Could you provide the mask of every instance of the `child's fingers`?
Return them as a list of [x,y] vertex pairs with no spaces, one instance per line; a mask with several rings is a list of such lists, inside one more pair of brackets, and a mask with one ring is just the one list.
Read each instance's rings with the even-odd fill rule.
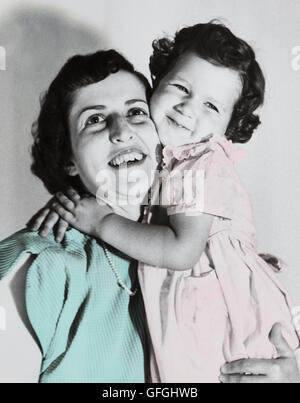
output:
[[59,192],[56,195],[56,196],[60,204],[67,210],[71,212],[73,212],[76,206],[74,202],[73,201],[69,199],[69,197],[64,194],[65,193]]
[[50,211],[51,210],[47,207],[45,207],[37,212],[29,221],[26,225],[32,231],[38,231],[46,218]]
[[52,211],[51,211],[43,222],[40,229],[39,234],[42,237],[47,237],[49,233],[53,228],[58,221],[59,220],[59,216],[56,212]]
[[60,218],[58,222],[58,224],[56,234],[56,242],[62,242],[62,241],[69,226],[68,222],[67,222],[61,218]]
[[72,225],[73,224],[75,219],[74,215],[63,206],[61,205],[57,202],[55,202],[54,204],[53,202],[52,208],[60,217],[68,223]]
[[67,188],[66,193],[66,194],[75,205],[81,200],[81,196],[79,194],[74,188],[71,187]]

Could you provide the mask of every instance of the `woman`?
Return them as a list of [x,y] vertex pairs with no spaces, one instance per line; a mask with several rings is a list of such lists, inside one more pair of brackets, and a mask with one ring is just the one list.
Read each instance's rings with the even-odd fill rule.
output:
[[[157,42],[154,47],[154,53],[151,59],[150,67],[152,75],[155,78],[154,83],[155,92],[151,100],[152,104],[151,112],[160,108],[157,108],[156,104],[167,104],[169,106],[159,89],[160,83],[164,77],[174,65],[180,54],[181,58],[184,50],[184,43],[189,42],[191,43],[193,39],[190,34],[188,34],[190,28],[182,29],[182,35],[185,39],[181,38],[181,41],[178,40],[178,48],[174,47],[174,43],[170,42],[165,38]],[[50,225],[52,219],[55,221],[58,217],[52,216],[46,221],[46,225]],[[154,302],[151,298],[153,295],[153,291],[150,284],[150,301],[149,305]],[[280,340],[280,336],[276,336],[276,330],[275,332],[275,343],[277,346],[277,340]],[[223,381],[227,381],[227,375],[225,367]],[[126,237],[122,236],[122,240],[126,239],[125,244],[128,245],[128,241]],[[195,29],[191,29],[192,36],[195,35]],[[87,223],[87,215],[85,215],[84,222]],[[160,116],[164,114],[160,111]],[[174,95],[170,95],[170,97],[174,97]],[[161,102],[162,98],[165,102]],[[154,121],[158,124],[157,120]],[[169,92],[165,90],[167,94]],[[288,353],[291,354],[290,350]],[[114,240],[115,235],[113,237]],[[297,369],[293,368],[297,371]]]
[[[98,105],[96,109],[97,113],[88,115],[87,119],[90,123],[99,118],[99,110],[104,106],[90,102],[94,92],[81,91],[82,96],[76,97],[77,105],[70,113],[69,123],[71,134],[74,158],[72,162],[67,167],[69,175],[79,175],[91,194],[95,194],[95,183],[93,179],[96,175],[96,171],[104,167],[106,168],[113,155],[109,150],[112,144],[117,147],[123,144],[124,146],[123,152],[132,148],[132,141],[136,138],[128,129],[128,125],[124,124],[124,120],[119,120],[120,116],[110,115],[109,132],[108,143],[104,142],[104,146],[110,145],[108,148],[98,146],[95,150],[93,143],[91,143],[84,136],[80,136],[81,130],[81,114],[87,110],[92,113],[96,104]],[[112,80],[107,80],[104,87],[101,86],[102,98],[113,100],[115,105],[119,104],[120,91],[122,80],[115,80],[117,76],[111,76]],[[52,162],[45,147],[45,154],[43,155],[41,167],[48,172],[45,177],[47,181],[47,187],[53,194],[56,188],[63,189],[62,183],[56,183],[59,179],[59,175],[55,178],[51,174],[52,164],[49,171],[47,166]],[[146,122],[148,128],[148,113],[143,104],[143,107],[138,107],[135,113],[134,121],[139,131]],[[154,150],[158,141],[152,138],[152,130],[147,132],[146,128],[142,130],[149,148]],[[279,381],[288,379],[289,373],[285,370],[288,365],[282,366],[281,363],[282,373],[276,369],[276,375],[280,374]],[[148,169],[152,163],[147,166],[147,161],[155,162],[155,159],[149,151],[147,158],[141,162],[144,164],[144,169]],[[267,383],[274,374],[273,368],[274,362],[268,361],[271,366],[265,379]],[[289,364],[294,364],[293,369],[296,373],[296,361],[294,356],[290,352],[289,359]],[[128,216],[138,218],[139,209],[134,209]],[[98,160],[99,152],[103,157],[102,161],[105,160],[104,166],[99,165]],[[64,144],[59,144],[56,151],[68,149]],[[276,347],[281,340],[279,336],[275,334],[274,339]],[[55,139],[57,131],[53,131],[49,136],[49,140]],[[67,180],[64,185],[71,183],[70,177],[66,176]],[[68,241],[69,233],[63,244],[63,248]],[[141,145],[135,141],[133,144],[136,147]],[[288,362],[283,359],[277,362],[284,363]],[[39,174],[35,167],[35,171],[42,177],[45,176],[41,173]],[[43,217],[47,213],[48,209],[45,209]],[[72,133],[77,133],[78,135],[72,137]],[[130,115],[126,113],[127,117],[130,121]],[[62,154],[63,162],[66,155]],[[114,133],[120,133],[115,138]],[[250,366],[247,372],[251,372],[251,366]],[[234,380],[239,381],[235,375]],[[46,119],[47,123],[52,120]],[[51,181],[50,182],[49,178],[55,179]],[[114,381],[115,377],[109,380]],[[232,376],[228,380],[232,381]],[[83,125],[83,133],[85,125]],[[79,185],[75,183],[75,187]],[[89,331],[86,327],[85,331]],[[252,377],[247,377],[248,380]],[[97,169],[93,170],[95,166]],[[71,276],[73,274],[67,273]],[[224,378],[225,383],[227,379]],[[146,151],[141,149],[140,151]]]
[[[143,322],[144,314],[140,293],[136,291],[136,270],[129,258],[100,244],[94,239],[74,230],[69,231],[63,243],[57,244],[52,235],[42,239],[37,233],[22,230],[0,243],[0,280],[17,267],[18,273],[24,273],[26,310],[28,316],[27,329],[31,330],[40,349],[40,382],[144,382],[146,362],[142,343],[145,339]],[[134,70],[133,66],[114,50],[86,56],[75,56],[67,62],[51,85],[45,97],[35,129],[35,142],[33,148],[33,170],[50,192],[54,193],[70,184],[82,192],[95,195],[97,187],[97,172],[104,167],[118,176],[118,171],[108,163],[114,154],[134,149],[143,155],[143,160],[131,162],[132,170],[137,163],[148,173],[157,166],[155,150],[158,142],[154,125],[149,116],[147,95],[149,88],[147,80]],[[104,110],[109,116],[109,136],[93,135],[89,129],[98,110]],[[135,206],[123,211],[131,219],[139,219],[141,207]]]

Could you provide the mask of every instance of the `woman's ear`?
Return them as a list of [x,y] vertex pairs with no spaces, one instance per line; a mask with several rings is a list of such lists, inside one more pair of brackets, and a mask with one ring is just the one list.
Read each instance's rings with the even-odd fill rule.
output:
[[76,176],[78,175],[78,171],[76,166],[73,161],[70,161],[68,165],[67,165],[65,169],[68,175],[71,176]]

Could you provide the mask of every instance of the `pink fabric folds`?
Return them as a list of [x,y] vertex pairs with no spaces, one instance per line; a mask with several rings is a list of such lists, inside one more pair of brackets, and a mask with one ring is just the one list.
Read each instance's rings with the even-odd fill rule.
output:
[[[151,370],[153,382],[219,382],[220,368],[225,362],[243,358],[277,358],[276,350],[269,340],[269,334],[273,325],[278,322],[282,324],[284,334],[291,347],[295,349],[299,347],[299,336],[292,325],[291,303],[270,265],[258,255],[250,201],[234,167],[233,162],[241,158],[242,153],[235,150],[235,146],[222,137],[213,137],[204,142],[175,148],[167,147],[164,151],[164,168],[170,172],[176,170],[183,173],[188,170],[203,171],[203,180],[200,191],[192,192],[202,200],[192,199],[188,203],[175,197],[177,191],[169,186],[161,191],[172,192],[171,204],[167,206],[167,214],[210,214],[214,216],[211,232],[205,252],[194,267],[184,272],[179,272],[151,267],[140,263],[139,277],[144,299],[152,346]],[[146,219],[151,223],[151,213]]]

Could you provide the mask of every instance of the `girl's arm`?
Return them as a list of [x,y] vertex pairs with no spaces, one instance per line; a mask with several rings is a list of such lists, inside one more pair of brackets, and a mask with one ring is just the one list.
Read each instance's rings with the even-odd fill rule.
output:
[[184,270],[192,268],[197,262],[205,248],[211,227],[212,216],[204,214],[189,216],[183,213],[170,216],[168,225],[152,225],[139,223],[113,213],[110,207],[99,205],[94,197],[83,198],[74,205],[65,195],[57,195],[60,204],[56,203],[52,207],[57,213],[73,227],[96,238],[101,239],[122,252],[137,260],[153,266],[175,270]]
[[152,225],[139,223],[114,213],[109,206],[99,205],[95,197],[85,197],[76,202],[71,200],[64,194],[58,193],[57,198],[58,202],[52,203],[52,208],[58,215],[72,226],[80,231],[102,240],[131,257],[150,265],[179,271],[190,269],[196,264],[205,248],[212,224],[212,216],[207,214],[188,216],[183,213],[171,215],[167,225]]
[[95,235],[119,250],[137,260],[153,266],[175,270],[184,270],[192,268],[197,262],[205,248],[210,231],[212,220],[212,216],[204,214],[195,216],[187,216],[183,214],[170,215],[169,226],[163,226],[144,224],[138,223],[114,214],[110,214],[105,217],[97,228]]

